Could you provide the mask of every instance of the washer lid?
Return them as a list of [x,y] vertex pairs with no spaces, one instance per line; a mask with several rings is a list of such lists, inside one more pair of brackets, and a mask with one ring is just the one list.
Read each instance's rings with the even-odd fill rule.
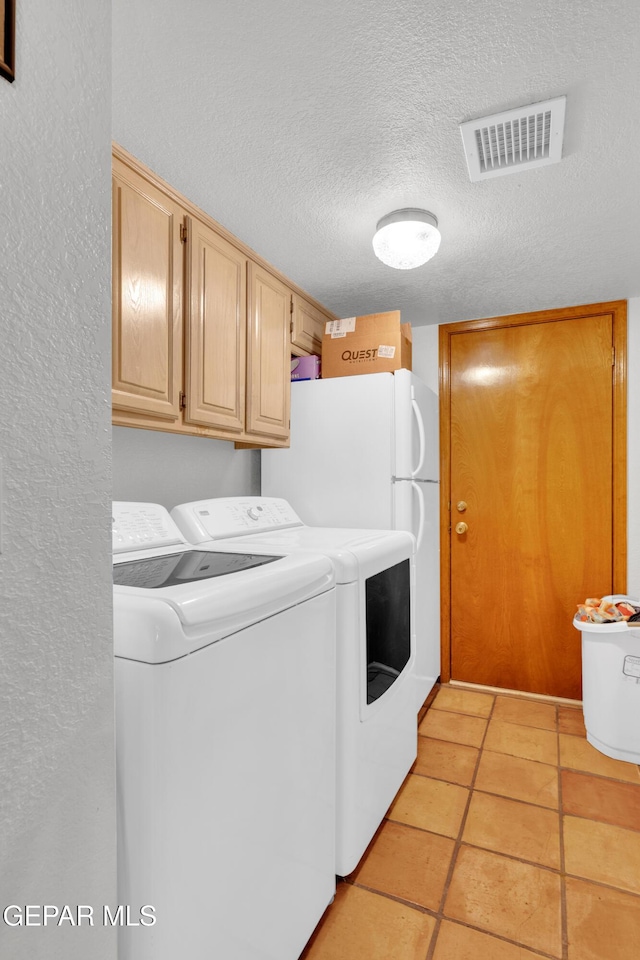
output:
[[[114,639],[116,656],[151,663],[161,663],[179,658],[329,590],[334,584],[333,568],[328,558],[309,553],[275,558],[261,550],[261,555],[254,558],[258,564],[229,573],[177,582],[173,578],[163,584],[158,582],[164,575],[162,568],[168,556],[155,557],[159,566],[147,568],[148,585],[114,584]],[[194,553],[200,554],[200,565],[217,563],[215,554],[226,551],[201,549],[177,554],[178,558]],[[154,561],[148,555],[132,563]],[[117,568],[130,566],[129,560],[115,564]],[[247,550],[231,552],[237,556],[247,555]],[[175,565],[175,556],[169,560]]]
[[182,550],[181,552],[165,554],[161,556],[147,556],[114,564],[113,571],[113,583],[120,585],[158,589],[197,581],[200,582],[221,576],[227,575],[275,561],[282,557],[263,554],[229,553],[206,550]]

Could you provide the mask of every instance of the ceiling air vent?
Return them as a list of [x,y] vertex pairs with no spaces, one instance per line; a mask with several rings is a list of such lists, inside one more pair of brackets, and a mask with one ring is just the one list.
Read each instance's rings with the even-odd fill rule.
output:
[[536,103],[491,116],[462,123],[460,127],[471,182],[516,172],[521,169],[550,164],[561,161],[566,97],[562,96],[551,100]]

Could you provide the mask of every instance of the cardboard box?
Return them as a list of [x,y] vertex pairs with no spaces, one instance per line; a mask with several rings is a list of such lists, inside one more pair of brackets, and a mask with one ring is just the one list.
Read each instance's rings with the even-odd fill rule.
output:
[[381,372],[392,372],[401,368],[412,370],[412,344],[411,327],[410,323],[400,324],[400,310],[383,313],[326,322],[322,345],[322,377],[327,378]]
[[320,374],[320,357],[315,355],[301,357],[291,357],[291,381],[306,380],[311,380],[319,378]]

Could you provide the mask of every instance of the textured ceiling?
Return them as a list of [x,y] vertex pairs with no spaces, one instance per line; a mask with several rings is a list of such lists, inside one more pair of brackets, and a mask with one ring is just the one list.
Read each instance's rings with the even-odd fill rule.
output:
[[[342,316],[395,309],[415,325],[460,320],[640,295],[640,115],[640,4],[635,0],[568,0],[466,0],[240,0],[113,0],[113,137],[317,299]],[[567,98],[563,162],[473,184],[469,180],[459,130],[459,122],[565,94]],[[435,259],[414,271],[396,271],[376,260],[370,242],[378,218],[401,207],[422,207],[436,214],[443,242]]]

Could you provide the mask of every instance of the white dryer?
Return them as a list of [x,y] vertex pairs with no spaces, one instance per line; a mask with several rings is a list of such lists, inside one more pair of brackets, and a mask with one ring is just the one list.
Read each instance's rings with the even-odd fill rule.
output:
[[119,960],[212,960],[296,960],[334,893],[335,769],[335,595],[333,569],[327,557],[248,550],[241,543],[197,550],[188,544],[164,508],[154,504],[114,503],[113,516],[118,832],[118,898],[130,907],[131,917],[155,916],[155,924],[120,928]]
[[415,539],[410,533],[399,531],[312,527],[304,525],[287,501],[275,498],[247,497],[211,499],[176,506],[171,514],[186,537],[194,544],[215,543],[221,550],[242,542],[244,549],[294,555],[301,551],[324,553],[335,567],[337,610],[337,770],[336,874],[343,876],[353,871],[378,827],[416,757],[417,735],[413,673],[415,650],[413,603]]

